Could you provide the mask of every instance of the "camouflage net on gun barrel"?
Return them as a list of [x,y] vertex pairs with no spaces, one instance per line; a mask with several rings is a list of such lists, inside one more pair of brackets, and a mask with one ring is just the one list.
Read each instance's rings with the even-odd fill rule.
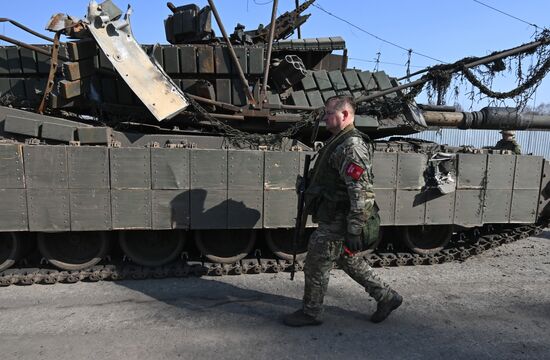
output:
[[[518,109],[523,109],[544,78],[550,70],[550,44],[547,40],[550,35],[550,30],[545,29],[536,36],[536,41],[545,41],[547,42],[533,49],[526,50],[518,54],[507,56],[490,64],[483,65],[486,69],[479,66],[474,69],[469,69],[464,65],[481,59],[477,57],[467,57],[450,64],[444,64],[431,67],[421,80],[427,80],[419,85],[412,87],[405,97],[406,101],[412,101],[427,85],[428,96],[432,101],[434,93],[438,94],[438,98],[444,97],[454,80],[460,82],[466,79],[472,86],[478,90],[477,94],[473,91],[468,95],[473,102],[475,95],[483,96],[497,100],[514,99]],[[491,87],[497,74],[507,69],[510,73],[513,66],[518,80],[518,85],[512,90],[501,92],[492,90]],[[532,55],[535,61],[529,65],[525,75],[523,60],[527,55]],[[455,86],[455,95],[458,95],[458,86]],[[506,66],[505,59],[508,63]]]

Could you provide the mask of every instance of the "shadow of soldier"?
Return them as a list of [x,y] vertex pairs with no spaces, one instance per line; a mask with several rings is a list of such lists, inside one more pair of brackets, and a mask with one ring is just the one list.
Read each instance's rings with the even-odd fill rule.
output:
[[[197,230],[220,229],[252,229],[261,227],[261,193],[251,192],[240,192],[245,201],[237,201],[227,196],[227,190],[221,190],[193,189],[177,193],[169,202],[172,229],[190,229]],[[251,203],[256,208],[248,207],[244,202]]]
[[[199,318],[203,316],[211,320],[228,317],[236,320],[244,326],[248,327],[247,319],[253,322],[258,321],[269,320],[276,324],[280,324],[283,315],[302,306],[301,296],[303,285],[301,281],[289,282],[284,294],[273,294],[278,286],[269,284],[266,280],[268,275],[242,275],[248,279],[237,278],[229,275],[223,279],[209,276],[202,276],[171,279],[132,281],[123,280],[116,283],[127,288],[141,293],[170,306],[164,313],[155,313],[159,320],[164,319],[168,321]],[[346,318],[350,321],[354,319],[368,319],[368,312],[358,312],[331,305],[325,305],[325,311],[329,317]],[[287,296],[295,293],[297,297]],[[251,285],[254,289],[246,288]]]
[[[171,221],[172,229],[187,229],[193,232],[187,232],[188,237],[193,236],[198,249],[212,261],[229,263],[237,261],[251,252],[255,243],[256,235],[255,229],[261,227],[261,193],[252,191],[248,192],[242,191],[236,195],[243,201],[238,201],[228,197],[227,190],[192,189],[192,190],[181,192],[170,201]],[[244,202],[252,204],[255,208],[247,206]]]
[[[148,280],[140,281],[123,281],[117,282],[125,287],[139,292],[172,306],[177,309],[173,315],[178,316],[194,316],[194,313],[213,312],[217,308],[223,308],[224,312],[253,317],[257,317],[269,319],[277,319],[285,312],[301,304],[300,300],[285,296],[244,288],[220,281],[211,276],[197,276],[178,279]],[[253,277],[255,275],[244,275]]]

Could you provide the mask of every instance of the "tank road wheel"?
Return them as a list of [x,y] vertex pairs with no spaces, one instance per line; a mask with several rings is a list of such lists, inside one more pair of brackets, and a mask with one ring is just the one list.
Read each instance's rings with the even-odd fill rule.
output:
[[62,233],[38,233],[38,247],[41,253],[50,263],[59,268],[65,270],[82,270],[93,266],[100,262],[106,254],[109,248],[109,241],[107,233],[103,232],[66,232]]
[[19,238],[13,233],[0,233],[0,272],[12,266],[18,259],[20,255],[22,248],[21,242]]
[[[265,237],[266,237],[266,242],[270,250],[278,257],[285,260],[292,260],[293,256],[293,243],[294,229],[274,229],[270,230],[267,230]],[[306,229],[305,233],[301,241],[297,245],[297,254],[296,259],[301,261],[305,259],[307,252],[307,246],[309,237],[313,229]]]
[[256,231],[247,229],[245,230],[201,230],[195,232],[195,243],[200,252],[210,260],[219,263],[234,263],[244,258],[253,248],[256,238]]
[[185,234],[181,231],[159,231],[138,230],[134,231],[121,231],[119,234],[119,242],[120,246],[126,255],[134,262],[139,265],[152,267],[164,265],[176,259],[182,252],[185,242]]
[[423,255],[429,255],[434,254],[442,250],[447,245],[451,238],[453,231],[452,225],[426,225],[422,226],[407,226],[402,229],[403,240],[406,246],[414,252]]

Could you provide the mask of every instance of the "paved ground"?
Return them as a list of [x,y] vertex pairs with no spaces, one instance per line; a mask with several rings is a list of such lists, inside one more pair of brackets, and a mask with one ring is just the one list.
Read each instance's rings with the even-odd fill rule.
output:
[[541,359],[550,357],[550,233],[546,232],[540,237],[524,240],[495,249],[461,263],[385,269],[377,269],[405,298],[403,306],[385,322],[374,325],[367,320],[376,306],[357,285],[339,270],[333,272],[326,302],[325,322],[321,327],[294,329],[281,325],[280,316],[300,307],[304,274],[297,274],[297,281],[291,282],[288,274],[272,274],[178,279],[46,285],[42,286],[0,288],[0,358],[5,359],[147,359],[253,358],[264,359],[335,358],[419,359],[434,358],[463,359]]

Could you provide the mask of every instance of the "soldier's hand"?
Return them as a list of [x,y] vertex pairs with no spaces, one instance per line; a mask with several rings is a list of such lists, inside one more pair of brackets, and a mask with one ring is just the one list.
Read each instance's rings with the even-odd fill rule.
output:
[[353,254],[362,250],[362,240],[361,235],[356,235],[348,233],[347,232],[345,239],[345,245]]

